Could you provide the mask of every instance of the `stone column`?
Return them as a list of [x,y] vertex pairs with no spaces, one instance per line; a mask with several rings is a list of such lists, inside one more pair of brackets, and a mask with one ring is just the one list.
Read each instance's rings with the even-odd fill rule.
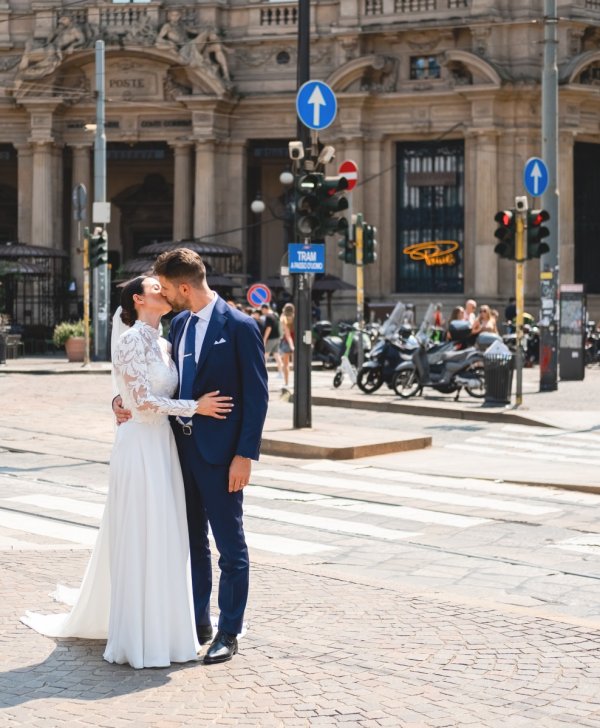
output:
[[218,177],[218,188],[222,199],[229,200],[219,212],[217,217],[219,224],[228,230],[240,229],[220,241],[234,245],[241,250],[246,236],[241,228],[247,223],[249,214],[249,204],[246,191],[247,181],[247,159],[246,142],[230,141],[223,147],[226,153],[223,168],[223,174]]
[[83,294],[83,262],[82,255],[77,249],[82,247],[83,227],[91,228],[91,204],[93,197],[93,193],[91,181],[91,145],[74,145],[72,149],[72,191],[78,184],[82,184],[86,187],[88,201],[85,220],[80,222],[73,220],[72,209],[71,207],[71,243],[70,248],[71,276],[76,280],[79,294]]
[[[358,179],[371,178],[363,193],[365,221],[377,228],[376,238],[378,242],[377,261],[365,267],[365,296],[371,299],[381,296],[384,290],[393,290],[392,276],[394,272],[392,250],[394,236],[391,233],[392,228],[388,227],[390,221],[383,216],[382,201],[383,182],[386,181],[386,176],[380,174],[383,168],[382,160],[383,140],[378,137],[368,139],[365,143],[364,170]],[[385,251],[381,249],[382,240],[386,241]]]
[[559,203],[559,251],[560,283],[575,283],[574,206],[574,153],[575,133],[571,131],[564,131],[559,133],[559,156],[558,165],[561,193]]
[[20,242],[30,243],[32,239],[31,223],[32,217],[32,148],[30,144],[26,143],[14,144],[18,155],[18,238]]
[[[468,162],[474,166],[469,177],[471,189],[466,191],[465,219],[474,221],[468,229],[472,236],[465,236],[465,249],[470,248],[474,251],[473,279],[466,281],[466,294],[473,292],[476,297],[495,297],[498,293],[498,257],[494,252],[494,240],[492,227],[494,216],[498,210],[497,184],[498,180],[498,141],[496,131],[478,133],[468,139],[468,144],[473,146],[471,154],[467,154]],[[472,202],[470,208],[468,202]]]
[[174,194],[173,217],[173,240],[190,239],[192,232],[192,216],[193,198],[192,175],[192,143],[181,142],[172,145],[174,153]]
[[55,247],[57,241],[53,241],[53,221],[54,217],[53,202],[53,191],[54,187],[52,178],[53,162],[53,151],[51,142],[33,142],[32,201],[31,244],[42,245],[49,247]]
[[63,248],[63,238],[71,235],[68,228],[63,232],[64,221],[63,218],[64,198],[63,194],[64,188],[64,149],[63,145],[52,145],[51,151],[52,161],[52,176],[53,182],[52,186],[53,190],[52,203],[53,216],[52,223],[52,245],[59,248]]
[[215,203],[216,199],[215,182],[215,141],[211,139],[196,141],[196,153],[194,199],[193,233],[195,237],[209,236],[215,232]]

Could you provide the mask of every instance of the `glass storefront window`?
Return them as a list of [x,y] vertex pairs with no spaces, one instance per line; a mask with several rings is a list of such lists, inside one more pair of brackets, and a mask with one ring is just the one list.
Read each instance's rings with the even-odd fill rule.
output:
[[447,142],[400,143],[397,147],[397,235],[396,258],[396,290],[400,292],[463,293],[464,195],[464,143],[460,141]]

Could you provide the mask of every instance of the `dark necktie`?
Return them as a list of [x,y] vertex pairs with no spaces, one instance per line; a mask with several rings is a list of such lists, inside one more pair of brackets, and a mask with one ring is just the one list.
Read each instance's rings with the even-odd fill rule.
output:
[[[186,332],[184,348],[183,362],[180,374],[180,398],[189,400],[193,399],[193,386],[196,370],[195,350],[196,346],[196,326],[199,320],[198,316],[191,314]],[[180,417],[180,420],[185,424],[191,424],[192,418]]]

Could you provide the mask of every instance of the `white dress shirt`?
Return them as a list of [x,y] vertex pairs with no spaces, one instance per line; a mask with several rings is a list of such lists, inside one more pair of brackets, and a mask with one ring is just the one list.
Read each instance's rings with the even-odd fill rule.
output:
[[[219,295],[213,292],[213,298],[210,303],[197,312],[192,312],[192,315],[196,315],[199,319],[196,325],[195,356],[194,356],[196,364],[198,362],[208,326]],[[185,341],[187,329],[191,316],[186,323],[179,344],[178,353],[179,372],[183,372],[183,359],[185,351]]]

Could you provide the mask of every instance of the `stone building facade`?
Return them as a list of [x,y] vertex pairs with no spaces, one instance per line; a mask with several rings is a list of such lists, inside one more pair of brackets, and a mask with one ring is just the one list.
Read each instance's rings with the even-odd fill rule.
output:
[[[108,230],[113,268],[135,256],[140,247],[154,240],[201,238],[240,247],[250,279],[259,280],[276,274],[291,236],[289,192],[279,182],[279,173],[289,168],[287,141],[295,137],[297,4],[289,1],[209,0],[193,3],[87,1],[62,4],[56,0],[12,1],[0,5],[0,241],[13,240],[68,249],[74,280],[82,281],[77,224],[72,221],[71,190],[79,182],[93,190],[93,133],[85,128],[95,120],[94,41],[100,37],[106,41],[107,195],[113,206]],[[351,158],[359,164],[361,184],[353,191],[353,208],[378,228],[379,260],[366,271],[367,296],[373,301],[394,299],[462,301],[468,295],[496,303],[513,293],[513,266],[494,255],[494,214],[523,193],[522,173],[525,160],[541,153],[541,79],[543,48],[543,0],[318,0],[312,3],[311,77],[327,81],[338,97],[338,116],[320,139],[336,147],[338,161]],[[562,282],[585,282],[590,294],[600,293],[600,254],[596,236],[600,229],[600,0],[559,0],[560,144],[560,258]],[[335,241],[328,241],[327,271],[352,281],[354,270],[339,261]],[[532,262],[527,270],[527,295],[537,298],[538,265]],[[259,193],[268,209],[258,221],[249,206]],[[592,311],[600,305],[592,294]]]

